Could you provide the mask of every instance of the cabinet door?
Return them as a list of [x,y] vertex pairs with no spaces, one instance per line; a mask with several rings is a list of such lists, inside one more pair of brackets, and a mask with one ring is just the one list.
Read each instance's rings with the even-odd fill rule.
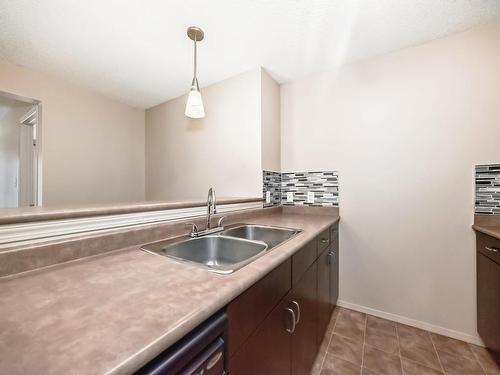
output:
[[338,250],[332,249],[329,254],[330,274],[330,314],[335,307],[337,303],[339,292],[339,265]]
[[500,355],[500,265],[479,252],[477,254],[477,296],[478,332],[488,348],[493,351],[496,355]]
[[331,235],[331,248],[329,258],[330,265],[331,269],[330,278],[330,312],[332,312],[335,307],[337,303],[339,292],[339,246],[338,225],[336,225],[332,228]]
[[296,301],[300,308],[300,318],[296,325],[295,332],[291,335],[292,339],[292,375],[308,375],[311,370],[318,350],[317,333],[317,322],[318,318],[317,311],[317,262],[314,262],[298,282],[292,289],[291,296],[290,307],[294,306]]
[[291,286],[291,259],[288,259],[243,293],[230,303],[227,309],[228,319],[228,333],[227,352],[230,357],[235,354],[238,350],[264,320],[278,303],[289,293]]
[[331,258],[329,253],[329,249],[325,249],[317,260],[317,285],[318,301],[317,305],[318,311],[318,344],[320,344],[323,338],[330,319],[331,311],[331,293],[330,289],[331,277],[331,271],[332,267],[330,263]]
[[232,375],[272,375],[281,374],[286,375],[291,373],[291,343],[292,335],[285,330],[290,329],[293,324],[288,310],[290,301],[287,295],[271,312],[259,327],[248,340],[229,361],[229,373]]

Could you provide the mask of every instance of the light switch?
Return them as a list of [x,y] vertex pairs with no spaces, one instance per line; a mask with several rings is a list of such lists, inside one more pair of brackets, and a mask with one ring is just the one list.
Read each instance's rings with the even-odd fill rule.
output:
[[287,202],[289,203],[293,203],[293,192],[287,192]]
[[307,195],[307,203],[313,204],[315,200],[315,197],[314,192],[308,192]]
[[267,204],[271,203],[271,196],[270,191],[266,191],[266,203],[269,203]]

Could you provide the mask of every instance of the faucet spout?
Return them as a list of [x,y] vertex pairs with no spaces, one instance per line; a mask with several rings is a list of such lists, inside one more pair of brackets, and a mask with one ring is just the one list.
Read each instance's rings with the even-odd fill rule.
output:
[[224,228],[222,224],[224,217],[220,218],[216,227],[212,229],[211,220],[211,216],[217,213],[217,206],[215,190],[211,187],[208,192],[207,204],[206,229],[199,231],[197,225],[193,223],[189,223],[192,228],[190,235],[192,237],[199,237],[220,232],[224,230]]
[[211,187],[208,192],[207,203],[207,210],[206,225],[206,229],[211,229],[211,215],[217,213],[217,207],[215,190]]

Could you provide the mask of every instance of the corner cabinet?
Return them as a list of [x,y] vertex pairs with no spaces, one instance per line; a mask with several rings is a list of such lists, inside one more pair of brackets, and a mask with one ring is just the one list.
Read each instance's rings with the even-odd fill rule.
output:
[[500,264],[500,240],[490,236],[480,233],[476,233],[477,245],[477,309],[478,331],[487,348],[495,355],[500,364]]
[[231,375],[275,374],[308,375],[311,370],[338,296],[338,224],[335,224],[303,247],[288,259],[230,303],[227,308],[228,320],[228,368]]

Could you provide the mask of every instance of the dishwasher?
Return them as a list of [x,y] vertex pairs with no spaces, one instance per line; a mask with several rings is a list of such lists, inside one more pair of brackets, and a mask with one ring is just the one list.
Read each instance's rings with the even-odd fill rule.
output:
[[219,312],[208,319],[172,346],[158,356],[134,374],[139,375],[222,375],[226,374],[225,359],[225,345],[227,333],[227,316],[225,312]]

